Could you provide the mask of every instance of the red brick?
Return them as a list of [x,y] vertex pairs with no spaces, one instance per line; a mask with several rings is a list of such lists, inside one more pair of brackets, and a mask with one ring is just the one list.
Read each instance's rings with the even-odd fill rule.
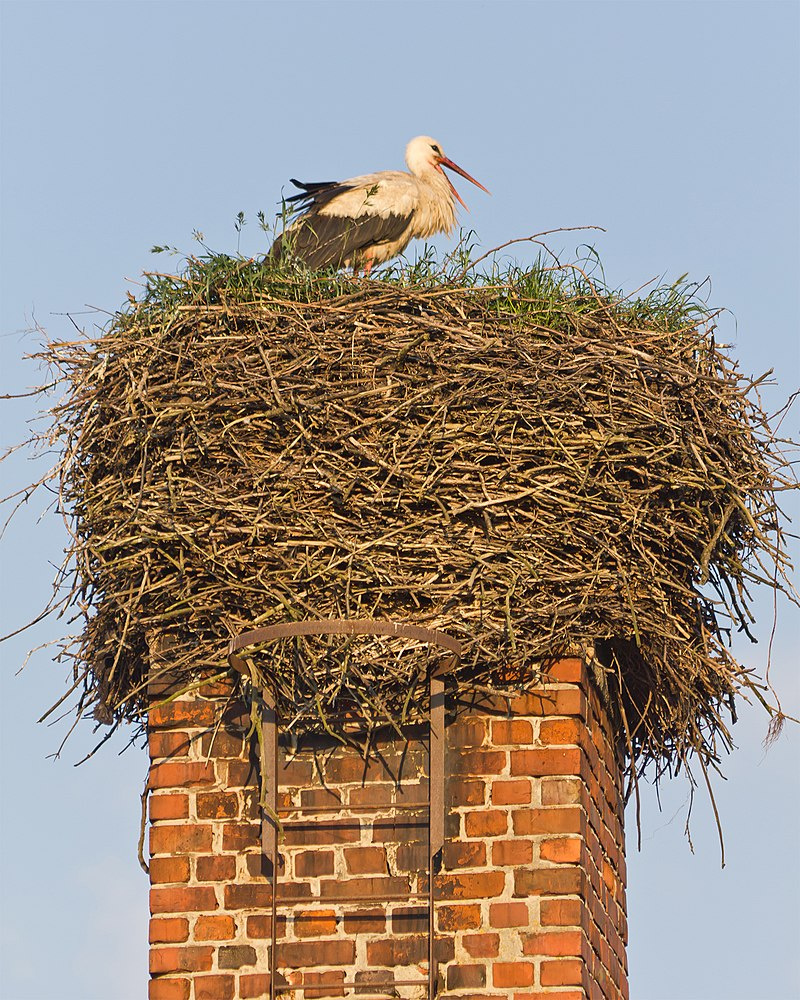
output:
[[349,792],[349,801],[351,805],[387,806],[396,803],[406,805],[418,803],[422,805],[427,804],[428,794],[427,780],[424,782],[416,781],[405,781],[399,786],[387,782],[359,787],[351,788]]
[[220,941],[232,939],[235,935],[235,922],[232,916],[226,915],[202,915],[197,918],[193,931],[193,937],[195,941]]
[[[272,927],[271,914],[258,914],[260,915],[248,916],[246,922],[246,937],[250,939],[263,939],[272,937]],[[276,938],[279,939],[285,937],[287,920],[286,916],[279,912],[276,916]]]
[[270,979],[269,974],[253,974],[241,975],[239,978],[239,992],[242,1000],[253,1000],[258,997],[262,1000],[265,996],[269,996],[270,984]]
[[252,848],[260,847],[260,823],[246,823],[226,822],[223,827],[223,840],[222,847],[224,851],[240,852]]
[[[259,790],[253,787],[243,789],[242,802],[242,806],[238,815],[236,818],[243,820],[260,821],[262,816],[262,811],[259,799]],[[277,808],[282,808],[279,802]]]
[[583,842],[580,838],[565,837],[543,841],[540,846],[540,857],[551,862],[575,864],[580,862]]
[[385,967],[394,968],[416,964],[428,958],[428,941],[426,935],[419,935],[414,937],[394,938],[367,942],[367,962],[370,967]]
[[542,962],[540,968],[540,981],[543,986],[557,986],[582,985],[583,963],[579,960],[553,960]]
[[491,790],[491,802],[496,805],[517,804],[531,803],[531,782],[527,779],[516,779],[514,780],[498,780],[492,783]]
[[191,739],[185,732],[177,731],[169,731],[165,732],[150,732],[148,739],[148,750],[151,758],[162,758],[182,756],[186,756],[191,746]]
[[304,942],[287,942],[281,944],[280,953],[281,966],[292,968],[302,968],[318,966],[346,966],[352,964],[355,960],[355,940],[335,940]]
[[519,927],[529,926],[529,912],[527,903],[521,902],[503,903],[491,904],[489,910],[489,922],[491,926],[496,928]]
[[514,750],[510,751],[511,763],[511,775],[519,775],[543,776],[548,775],[580,775],[581,763],[581,750],[577,749],[544,749]]
[[[326,808],[336,806],[342,804],[342,793],[339,789],[314,787],[316,788],[303,788],[300,792],[300,802],[303,807],[309,807],[313,806]],[[370,789],[374,786],[367,786],[367,789],[358,789],[358,791],[365,791]],[[354,801],[351,797],[351,802]]]
[[585,815],[579,807],[558,807],[542,809],[526,809],[516,810],[512,812],[513,829],[515,834],[525,836],[544,834],[566,833],[579,834],[583,833]]
[[182,917],[160,918],[154,917],[150,919],[149,938],[150,943],[179,943],[188,940],[188,918]]
[[486,739],[487,725],[487,720],[482,717],[461,718],[450,724],[447,730],[447,740],[450,748],[471,748],[480,747]]
[[514,896],[547,895],[580,895],[584,888],[585,873],[581,868],[564,866],[550,869],[519,869],[514,874]]
[[346,843],[358,843],[361,839],[361,831],[359,819],[348,819],[344,821],[337,820],[323,821],[303,821],[302,825],[292,826],[284,829],[282,841],[287,847],[298,846],[331,845]]
[[[396,867],[399,872],[417,872],[428,868],[428,852],[427,845],[419,841],[413,842],[401,843],[397,849],[396,858]],[[445,851],[449,850],[449,843],[447,841],[444,846]]]
[[[303,996],[311,1000],[345,995],[345,990],[341,985],[344,981],[344,971],[328,971],[319,973],[313,972],[306,972],[303,978],[304,991]],[[309,984],[320,984],[320,989],[311,989]]]
[[488,872],[446,874],[441,877],[441,899],[475,899],[492,898],[498,896],[505,890],[505,873],[501,871],[492,871]]
[[484,809],[479,811],[470,812],[465,815],[465,829],[467,837],[477,838],[482,837],[492,837],[504,835],[508,832],[508,825],[509,817],[508,812],[501,810],[492,810]]
[[179,819],[189,818],[189,797],[185,794],[172,794],[151,794],[149,800],[149,817],[151,821]]
[[484,805],[486,797],[486,782],[481,780],[466,780],[453,777],[447,783],[448,796],[452,806]]
[[[373,843],[403,844],[410,841],[419,840],[427,835],[423,833],[427,825],[427,821],[421,813],[413,816],[395,814],[394,816],[376,817],[371,822],[372,831],[371,838]],[[458,816],[452,818],[458,823]]]
[[391,917],[391,930],[393,935],[422,934],[428,935],[429,920],[427,906],[421,905],[413,905],[406,907],[399,907],[393,910]]
[[446,964],[455,961],[455,942],[453,936],[446,936],[436,940],[434,949],[436,957],[436,961],[440,964]]
[[578,658],[566,658],[554,662],[546,668],[545,673],[550,680],[565,683],[581,683],[584,677],[584,666],[582,660]]
[[542,925],[577,926],[581,925],[582,902],[577,899],[543,899],[540,904],[540,918]]
[[540,742],[546,746],[561,745],[568,745],[581,746],[581,740],[586,740],[587,734],[586,726],[579,720],[573,717],[560,719],[544,719],[540,725]]
[[236,994],[235,989],[236,981],[234,975],[216,975],[195,976],[193,980],[195,1000],[234,1000]]
[[223,945],[219,947],[217,954],[217,964],[220,969],[239,969],[246,966],[254,966],[257,961],[257,954],[255,949],[250,945],[235,944],[233,945]]
[[232,855],[208,855],[206,856],[198,856],[196,860],[196,870],[197,880],[201,882],[226,882],[234,879],[236,871],[236,858]]
[[343,850],[348,873],[357,875],[364,874],[388,874],[386,851],[384,847],[356,847]]
[[213,830],[211,824],[199,824],[180,823],[176,824],[164,825],[159,824],[150,828],[150,855],[166,854],[207,853],[211,851]]
[[182,762],[166,761],[152,765],[150,771],[149,788],[183,788],[193,786],[207,785],[216,783],[214,761],[198,761]]
[[541,786],[542,803],[546,806],[551,805],[560,805],[579,804],[583,802],[586,794],[585,787],[579,779],[554,779],[542,781]]
[[244,734],[220,729],[202,735],[200,743],[202,756],[207,757],[212,756],[216,758],[240,758],[243,754],[245,749],[244,742]]
[[386,914],[383,908],[353,910],[344,914],[344,935],[367,934],[373,934],[384,933],[386,926]]
[[228,789],[252,786],[258,779],[258,771],[255,761],[249,760],[230,760],[223,764],[224,779],[219,783]]
[[517,961],[515,962],[497,962],[492,965],[492,978],[494,987],[505,987],[526,986],[533,985],[535,964]]
[[[372,757],[365,761],[361,755],[351,750],[345,750],[327,758],[324,763],[325,778],[327,783],[333,785],[338,785],[350,783],[358,783],[364,785],[374,782],[390,780],[391,775],[381,762]],[[309,784],[311,779],[304,781],[288,777],[280,780],[284,784]],[[407,764],[412,767],[410,759]]]
[[207,971],[211,969],[214,949],[210,947],[192,946],[166,947],[152,948],[150,952],[150,972],[154,975],[177,972],[188,972]]
[[240,811],[240,804],[237,794],[230,792],[213,792],[209,793],[197,793],[197,814],[199,819],[213,819],[238,818]]
[[328,875],[332,875],[334,871],[334,853],[330,850],[313,850],[296,853],[294,859],[295,873],[297,877],[314,877]]
[[247,917],[246,922],[246,937],[250,939],[263,939],[272,935],[271,924],[271,916],[265,915],[252,915]]
[[271,886],[267,884],[234,884],[225,884],[224,889],[225,910],[235,910],[251,908],[263,908],[271,904]]
[[[541,991],[532,992],[527,990],[523,993],[513,993],[513,1000],[586,1000],[588,994],[581,990],[577,991],[569,990],[560,990],[555,993],[548,989]],[[485,998],[485,1000],[496,1000],[497,996],[496,994],[491,998]],[[474,998],[469,998],[469,1000],[474,1000]],[[623,1000],[627,1000],[626,996]]]
[[346,880],[332,879],[325,879],[320,882],[320,896],[333,901],[337,896],[356,894],[371,897],[378,901],[389,895],[405,894],[409,892],[409,882],[407,878],[398,876],[392,877],[372,877],[354,878]]
[[530,934],[523,936],[523,954],[533,956],[580,956],[582,952],[583,938],[581,931],[554,932]]
[[150,859],[149,870],[151,884],[178,883],[187,883],[189,879],[189,857],[154,857]]
[[578,687],[565,688],[531,692],[511,699],[508,707],[510,712],[516,715],[552,716],[573,715],[585,717],[587,708],[585,696]]
[[150,905],[151,913],[173,913],[207,911],[217,910],[217,905],[215,893],[212,887],[170,887],[154,887],[150,892]]
[[462,943],[465,949],[470,956],[476,958],[490,958],[497,957],[499,953],[499,935],[494,933],[484,933],[472,935],[464,935],[462,939]]
[[318,773],[313,759],[306,754],[302,757],[296,756],[283,762],[278,774],[279,782],[283,786],[309,787],[316,779],[318,782]]
[[503,751],[494,750],[468,750],[468,751],[452,753],[450,762],[450,772],[454,775],[485,775],[500,774],[505,766],[507,753]]
[[159,978],[150,980],[148,994],[149,1000],[189,1000],[191,987],[190,981],[186,979],[171,978],[163,979]]
[[443,847],[443,864],[445,869],[450,870],[468,867],[486,867],[486,844],[482,841],[446,841]]
[[533,740],[533,727],[531,721],[519,719],[511,719],[509,720],[493,720],[492,725],[492,742],[497,745],[510,745],[531,744]]
[[532,862],[533,852],[533,845],[531,840],[503,840],[496,841],[492,845],[492,866],[513,866],[528,865]]
[[336,934],[337,918],[335,910],[324,910],[319,909],[306,911],[294,910],[294,927],[295,935],[300,938],[329,936]]
[[215,720],[215,707],[213,703],[197,701],[176,701],[150,708],[148,719],[150,728],[197,727],[208,727],[213,725]]
[[486,986],[486,965],[465,965],[461,964],[457,966],[450,966],[447,970],[447,991],[468,988],[480,988]]

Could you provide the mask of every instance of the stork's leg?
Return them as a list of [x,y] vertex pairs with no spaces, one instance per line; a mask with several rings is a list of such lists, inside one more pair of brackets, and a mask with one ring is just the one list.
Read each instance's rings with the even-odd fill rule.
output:
[[365,263],[364,270],[364,276],[368,277],[374,263],[374,256],[368,256]]

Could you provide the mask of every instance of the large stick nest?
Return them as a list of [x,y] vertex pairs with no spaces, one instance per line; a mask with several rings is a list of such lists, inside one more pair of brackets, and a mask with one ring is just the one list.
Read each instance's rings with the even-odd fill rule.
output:
[[[57,487],[72,529],[70,599],[85,615],[85,630],[70,654],[83,691],[81,710],[93,705],[111,721],[141,718],[154,637],[175,636],[171,665],[187,681],[225,668],[228,637],[260,625],[313,618],[380,618],[442,629],[465,644],[455,682],[495,690],[534,683],[546,659],[587,645],[599,651],[610,703],[633,760],[671,769],[695,752],[713,765],[729,739],[725,721],[738,695],[759,694],[759,681],[728,652],[728,633],[751,623],[748,588],[754,581],[780,587],[785,566],[774,490],[786,485],[783,463],[753,384],[713,342],[713,320],[677,293],[631,302],[529,273],[502,287],[410,286],[382,281],[311,285],[260,283],[258,266],[246,264],[248,283],[203,279],[209,268],[198,263],[180,280],[153,279],[145,297],[116,318],[97,340],[50,344],[43,355],[68,386],[47,439],[63,447]],[[396,719],[413,718],[416,666],[403,649],[317,640],[272,647],[260,662],[287,714],[326,711],[344,696]]]

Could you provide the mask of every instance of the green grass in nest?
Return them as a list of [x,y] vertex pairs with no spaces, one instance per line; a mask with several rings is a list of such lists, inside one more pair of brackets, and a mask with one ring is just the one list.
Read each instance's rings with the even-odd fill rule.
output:
[[606,287],[599,257],[589,248],[583,258],[564,265],[542,251],[530,267],[492,259],[477,268],[470,257],[473,249],[465,237],[456,249],[440,262],[434,248],[427,246],[420,257],[388,264],[370,278],[359,278],[335,269],[312,271],[293,259],[254,259],[209,251],[201,255],[187,257],[179,274],[147,272],[144,292],[128,306],[124,313],[141,321],[141,312],[153,309],[164,315],[179,306],[259,303],[266,298],[272,302],[311,303],[346,297],[378,295],[386,289],[407,289],[422,293],[461,293],[474,295],[499,315],[516,316],[525,321],[568,329],[570,317],[603,312],[606,317],[629,326],[639,325],[674,331],[714,318],[705,300],[701,297],[705,283],[692,282],[684,275],[672,283],[655,286],[647,294],[631,296]]

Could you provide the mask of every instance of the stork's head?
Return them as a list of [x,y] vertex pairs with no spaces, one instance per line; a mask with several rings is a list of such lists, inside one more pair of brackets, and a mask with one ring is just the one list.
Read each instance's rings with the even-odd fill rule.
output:
[[405,159],[410,172],[418,177],[422,177],[431,170],[436,170],[444,176],[453,194],[462,206],[467,207],[452,184],[442,168],[446,167],[456,172],[486,192],[490,193],[484,186],[455,163],[445,156],[439,143],[430,136],[418,136],[409,142],[406,149]]

